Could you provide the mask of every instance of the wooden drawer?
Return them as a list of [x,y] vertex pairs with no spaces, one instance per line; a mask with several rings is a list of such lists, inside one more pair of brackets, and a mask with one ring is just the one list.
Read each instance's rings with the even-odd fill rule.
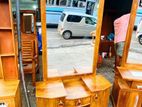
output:
[[102,91],[96,92],[92,95],[91,99],[91,103],[90,107],[108,107],[109,98],[110,92],[110,88],[107,89]]
[[91,101],[91,97],[87,97],[85,98],[78,99],[72,100],[66,100],[65,103],[65,107],[78,107],[76,106],[87,107],[85,106],[90,105]]
[[37,104],[37,107],[57,107],[64,106],[65,105],[64,98],[51,99],[41,98],[37,98],[37,102],[36,100]]
[[[63,81],[59,80],[50,80],[46,82],[40,82],[36,84],[36,97],[37,107],[108,107],[108,102],[110,93],[110,89],[111,85],[104,77],[100,76],[95,76],[97,77],[92,76],[88,76],[83,78],[85,80],[83,80],[80,78],[72,79],[68,79]],[[87,83],[89,84],[86,84]]]

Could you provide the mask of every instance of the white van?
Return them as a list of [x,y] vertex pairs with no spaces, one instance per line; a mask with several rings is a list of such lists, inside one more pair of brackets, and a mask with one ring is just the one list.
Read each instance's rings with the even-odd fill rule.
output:
[[137,28],[136,34],[136,38],[137,37],[140,44],[142,45],[142,20],[141,20]]
[[85,14],[85,13],[74,12],[68,11],[69,12],[65,11],[67,12],[63,12],[60,19],[58,26],[58,30],[59,34],[63,36],[64,39],[68,39],[72,37],[73,36],[91,36],[90,33],[92,31],[96,29],[96,20],[93,16]]

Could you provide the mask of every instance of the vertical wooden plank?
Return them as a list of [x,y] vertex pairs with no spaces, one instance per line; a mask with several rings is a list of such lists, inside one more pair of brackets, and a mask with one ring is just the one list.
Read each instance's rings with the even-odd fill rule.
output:
[[0,79],[3,79],[3,72],[2,65],[1,56],[0,58]]
[[102,22],[103,18],[104,4],[105,0],[99,0],[98,17],[97,15],[98,19],[97,17],[98,21],[97,22],[96,33],[96,37],[95,41],[96,39],[94,49],[93,63],[93,67],[92,68],[93,74],[96,74],[96,70],[98,61],[99,50],[99,46],[100,42],[101,34]]
[[18,53],[16,51],[18,50],[15,48],[19,46],[16,46],[16,45],[15,41],[16,43],[15,38],[14,34],[15,36],[14,31],[14,27],[13,18],[12,9],[11,0],[8,0],[9,4],[9,5],[10,19],[12,31],[12,35],[10,36],[12,36],[12,40],[13,44],[12,44],[14,49],[14,53],[15,57],[14,58],[14,63],[16,64],[14,64],[16,68],[14,69],[16,69],[15,72],[15,73],[17,77],[14,77],[18,79],[19,78],[18,71]]
[[132,36],[134,24],[135,22],[136,13],[138,5],[138,0],[133,0],[131,12],[130,16],[130,20],[128,26],[128,28],[126,36],[126,40],[123,52],[122,62],[121,65],[124,66],[127,62],[128,54],[130,46]]
[[47,65],[48,67],[47,60],[47,42],[46,27],[46,0],[42,0],[40,1],[41,7],[41,19],[42,33],[42,62],[43,76],[43,81],[46,81],[48,76],[47,73],[48,75],[47,71],[48,73],[48,69]]
[[36,11],[34,14],[33,12],[34,24],[34,33],[35,35],[37,31],[36,30],[36,14],[37,16]]

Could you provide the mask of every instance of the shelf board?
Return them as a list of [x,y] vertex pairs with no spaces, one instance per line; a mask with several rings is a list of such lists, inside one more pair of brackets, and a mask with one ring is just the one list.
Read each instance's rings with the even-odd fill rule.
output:
[[101,75],[95,75],[97,76],[91,75],[87,75],[89,76],[83,76],[82,79],[83,81],[91,92],[101,91],[102,89],[102,91],[107,89],[111,87],[112,86],[110,82]]
[[15,56],[15,54],[0,54],[0,57],[12,56]]
[[0,30],[12,30],[12,28],[10,27],[0,27]]

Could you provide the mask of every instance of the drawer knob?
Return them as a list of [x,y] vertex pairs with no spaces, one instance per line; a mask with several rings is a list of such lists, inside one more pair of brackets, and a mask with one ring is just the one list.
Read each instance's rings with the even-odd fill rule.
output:
[[81,100],[79,99],[76,104],[76,107],[82,107],[81,102]]
[[97,94],[94,96],[94,100],[97,100],[98,99],[98,95]]
[[58,106],[59,107],[64,107],[64,103],[60,100]]

